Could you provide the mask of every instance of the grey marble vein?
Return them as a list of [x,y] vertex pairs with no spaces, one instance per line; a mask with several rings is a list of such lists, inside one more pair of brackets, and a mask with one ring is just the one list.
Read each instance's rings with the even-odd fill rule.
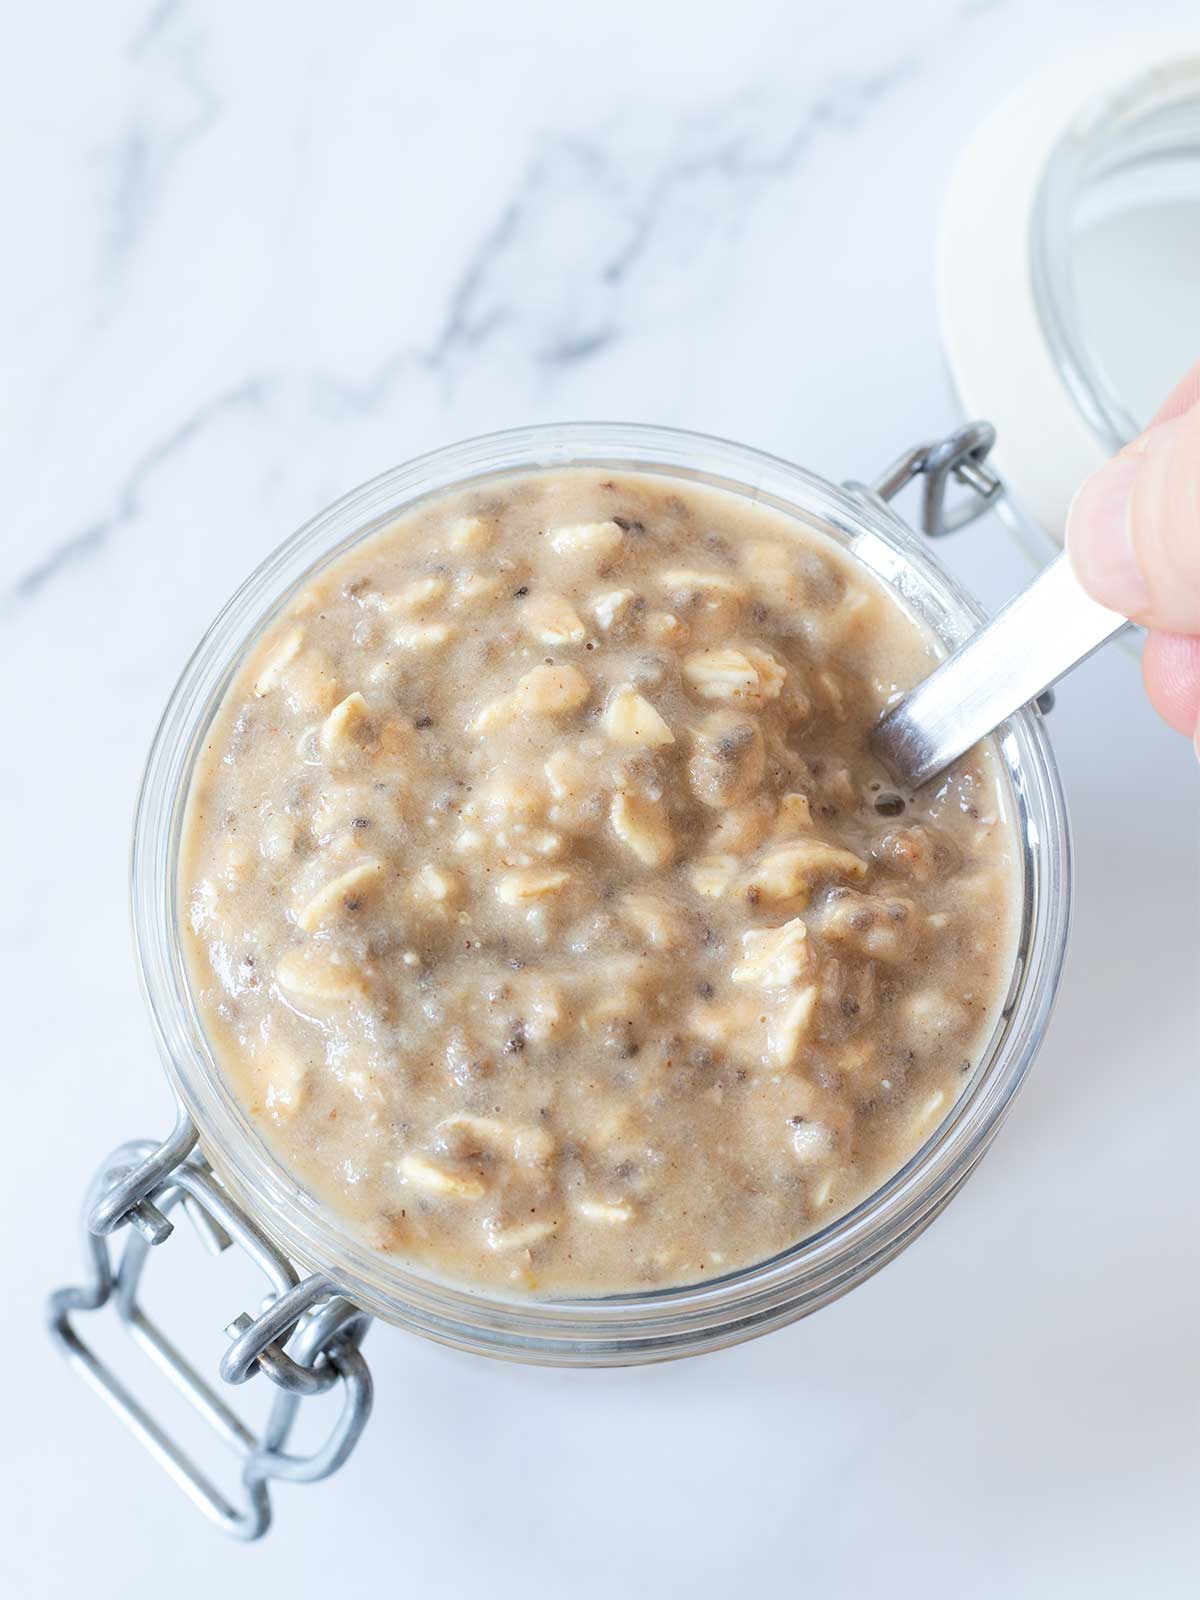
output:
[[[530,159],[510,195],[480,237],[451,287],[441,328],[428,346],[395,350],[360,380],[317,373],[312,381],[316,405],[330,399],[341,412],[372,414],[384,406],[404,373],[421,372],[450,389],[472,362],[483,357],[507,330],[523,343],[522,358],[544,372],[585,365],[622,338],[629,325],[630,284],[657,249],[696,253],[716,232],[735,232],[764,194],[796,173],[823,135],[853,132],[879,101],[913,76],[915,65],[904,60],[883,71],[840,80],[792,116],[780,116],[778,94],[747,90],[713,109],[685,117],[668,137],[665,150],[645,177],[643,154],[625,148],[616,134],[553,137]],[[143,486],[162,465],[187,449],[213,419],[232,407],[259,405],[280,380],[252,378],[206,403],[145,452],[116,491],[113,510],[60,542],[11,586],[9,604],[31,598],[138,516]],[[172,164],[218,113],[199,87],[197,117],[156,153],[135,147],[126,155],[120,247],[127,251],[145,227]],[[564,208],[582,195],[594,213],[593,225],[543,283],[528,271],[559,236]]]
[[144,237],[182,159],[219,121],[225,106],[205,71],[202,41],[196,35],[166,41],[166,35],[181,10],[174,0],[165,0],[129,47],[129,54],[151,70],[161,59],[168,69],[176,95],[175,124],[169,127],[140,109],[131,114],[108,156],[111,172],[105,264],[109,274],[118,273]]
[[139,28],[129,42],[126,54],[135,59],[157,40],[166,29],[172,25],[181,12],[183,0],[156,0]]
[[131,468],[115,493],[113,510],[55,544],[41,560],[21,574],[10,587],[4,609],[9,611],[34,597],[65,570],[98,553],[108,542],[112,534],[131,523],[141,512],[144,491],[157,472],[184,452],[213,422],[236,409],[261,407],[272,387],[271,380],[256,376],[205,402],[149,448]]
[[[840,79],[791,117],[779,115],[779,91],[745,90],[715,109],[683,118],[647,177],[642,176],[643,156],[623,148],[617,134],[555,136],[531,157],[494,220],[483,230],[450,291],[443,325],[429,347],[392,352],[363,380],[324,379],[338,409],[364,414],[382,406],[399,377],[417,366],[440,377],[448,387],[507,330],[524,329],[527,360],[542,370],[585,364],[617,342],[628,328],[627,287],[649,256],[673,238],[697,250],[717,230],[735,231],[766,191],[794,176],[821,137],[855,131],[879,102],[915,76],[917,65],[906,58],[882,70]],[[578,257],[563,262],[551,287],[559,303],[550,303],[535,269],[555,236],[564,207],[583,195],[595,213],[594,237],[581,239]]]
[[712,225],[735,223],[758,199],[765,188],[792,175],[823,131],[852,132],[883,97],[910,79],[917,69],[908,60],[862,78],[842,80],[811,103],[774,150],[753,126],[740,126],[762,104],[762,96],[748,91],[718,114],[694,119],[680,132],[679,155],[662,166],[638,209],[637,224],[625,250],[611,257],[603,271],[607,281],[618,282],[629,275],[646,253],[679,192],[718,181],[730,188],[732,204]]

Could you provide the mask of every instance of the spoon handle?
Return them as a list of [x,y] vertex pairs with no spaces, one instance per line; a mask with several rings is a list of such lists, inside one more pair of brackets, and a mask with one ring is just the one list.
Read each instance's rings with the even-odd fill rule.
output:
[[1127,623],[1125,618],[1095,602],[1080,586],[1064,553],[1052,562],[994,618],[903,699],[880,722],[872,738],[873,751],[898,785],[914,790],[944,770],[957,757],[1094,652]]

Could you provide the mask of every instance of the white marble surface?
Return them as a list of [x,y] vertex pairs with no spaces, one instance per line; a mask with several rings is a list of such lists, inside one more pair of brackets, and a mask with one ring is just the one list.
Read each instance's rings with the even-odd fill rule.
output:
[[[1175,1597],[1195,1593],[1197,1452],[1195,772],[1188,753],[1148,713],[1130,660],[1110,651],[1067,685],[1054,723],[1079,844],[1078,927],[1060,1009],[1028,1090],[982,1169],[936,1227],[880,1277],[809,1322],[723,1355],[656,1369],[574,1374],[490,1365],[378,1328],[370,1340],[379,1404],[361,1453],[336,1481],[279,1492],[276,1533],[253,1550],[222,1544],[56,1359],[38,1326],[44,1290],[78,1271],[72,1232],[78,1192],[94,1162],[123,1136],[162,1131],[168,1111],[130,958],[125,885],[128,828],[143,755],[167,692],[201,628],[246,571],[301,519],[358,480],[436,443],[516,422],[589,415],[662,421],[740,437],[835,476],[871,473],[913,439],[952,422],[938,351],[932,257],[938,190],[957,145],[981,111],[1044,56],[1133,18],[1120,0],[706,5],[481,3],[203,6],[196,0],[29,7],[10,19],[3,61],[3,483],[4,812],[8,1147],[0,1176],[6,1270],[4,1451],[0,1452],[0,1586],[15,1597],[253,1594],[396,1593],[538,1597],[812,1591],[827,1595]],[[251,1280],[181,1243],[151,1297],[168,1322],[192,1318],[210,1361]],[[1023,561],[994,523],[945,546],[947,559],[993,604],[1023,580]],[[1151,0],[1141,22],[1194,19],[1194,0]]]

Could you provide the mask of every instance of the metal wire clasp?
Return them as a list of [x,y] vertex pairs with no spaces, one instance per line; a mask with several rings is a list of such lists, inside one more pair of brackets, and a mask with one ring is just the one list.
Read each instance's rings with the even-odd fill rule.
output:
[[[980,516],[1005,492],[1003,482],[986,460],[996,440],[995,428],[985,421],[972,421],[940,439],[918,445],[906,452],[870,487],[878,497],[888,502],[918,475],[924,479],[920,525],[925,534],[935,538],[959,529]],[[971,492],[952,506],[946,506],[947,487],[952,479]]]
[[[315,1481],[335,1471],[350,1455],[369,1417],[373,1396],[371,1376],[360,1349],[370,1318],[320,1274],[300,1279],[295,1268],[226,1192],[196,1148],[196,1132],[182,1107],[175,1129],[161,1144],[138,1140],[119,1147],[100,1168],[88,1190],[83,1212],[84,1248],[90,1271],[83,1284],[61,1288],[50,1296],[47,1307],[48,1328],[59,1347],[194,1503],[228,1535],[247,1541],[262,1536],[271,1522],[270,1480]],[[142,1309],[137,1294],[149,1252],[174,1232],[170,1214],[178,1205],[187,1210],[207,1247],[217,1254],[236,1242],[261,1268],[269,1286],[266,1309],[256,1318],[240,1315],[225,1329],[232,1341],[221,1362],[221,1377],[235,1385],[263,1371],[279,1389],[261,1435],[255,1435],[194,1369]],[[72,1314],[98,1311],[111,1302],[131,1339],[165,1374],[242,1463],[240,1504],[223,1494],[75,1330]],[[289,1454],[286,1447],[302,1397],[324,1392],[340,1382],[343,1390],[342,1412],[322,1447],[307,1455]],[[119,1263],[114,1269],[108,1237],[129,1224]]]

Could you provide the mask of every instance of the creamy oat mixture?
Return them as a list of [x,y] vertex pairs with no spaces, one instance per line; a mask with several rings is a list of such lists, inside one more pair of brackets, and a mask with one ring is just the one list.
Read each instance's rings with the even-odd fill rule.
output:
[[941,786],[905,807],[865,749],[882,707],[930,668],[928,645],[883,589],[826,539],[765,506],[668,479],[571,469],[510,479],[429,505],[369,538],[318,574],[264,636],[225,696],[193,781],[181,872],[191,981],[218,1063],[284,1163],[374,1246],[458,1281],[538,1293],[618,1291],[696,1281],[771,1256],[835,1217],[900,1168],[952,1105],[995,1021],[1011,970],[1017,868],[990,755],[976,751]]

